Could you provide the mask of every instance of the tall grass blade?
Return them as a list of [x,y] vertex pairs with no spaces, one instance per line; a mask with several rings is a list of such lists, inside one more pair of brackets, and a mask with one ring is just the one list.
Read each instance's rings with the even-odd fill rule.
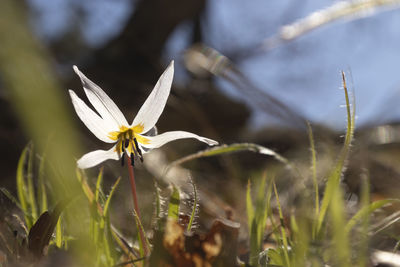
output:
[[29,148],[28,144],[24,149],[19,159],[17,167],[16,178],[17,193],[20,205],[22,210],[24,214],[25,222],[29,230],[32,227],[33,223],[32,218],[30,214],[31,214],[28,208],[28,201],[26,197],[28,192],[27,191],[27,186],[25,180],[25,170],[24,172],[25,163],[27,160]]
[[95,196],[87,182],[86,177],[84,173],[84,172],[79,169],[76,169],[76,176],[81,185],[82,189],[83,189],[84,193],[88,199],[90,203],[93,203]]
[[197,209],[198,201],[198,195],[196,186],[193,180],[191,178],[190,180],[193,187],[193,205],[191,214],[189,222],[187,226],[187,231],[190,232],[195,218]]
[[330,214],[332,222],[332,240],[334,244],[334,248],[332,250],[331,256],[336,264],[335,266],[349,267],[351,263],[351,251],[349,239],[348,232],[342,230],[345,225],[345,205],[343,199],[342,193],[340,187],[336,187],[332,195],[332,202],[329,206]]
[[45,160],[46,158],[44,154],[40,157],[39,171],[38,174],[38,191],[37,195],[39,203],[39,211],[41,215],[44,211],[48,210],[48,204],[46,188],[44,178],[45,180]]
[[28,192],[28,200],[31,211],[31,213],[33,221],[36,221],[38,217],[37,206],[35,195],[35,192],[33,178],[33,169],[34,151],[34,147],[32,142],[29,146],[28,160],[27,177],[26,175],[27,180]]
[[174,186],[173,189],[173,191],[170,197],[168,209],[168,218],[169,218],[178,222],[179,222],[179,215],[180,197],[180,193],[178,189]]
[[381,200],[378,200],[369,204],[365,206],[354,215],[347,223],[344,228],[344,231],[348,234],[357,223],[362,222],[366,219],[368,219],[369,215],[378,209],[382,208],[384,206],[394,202],[400,202],[400,200],[398,199],[385,199]]
[[115,190],[119,184],[121,177],[118,177],[118,178],[114,184],[113,185],[108,196],[104,205],[103,212],[103,217],[107,217],[108,215],[110,202],[114,194]]
[[[107,261],[107,266],[111,266],[115,264],[115,257],[113,248],[113,244],[111,238],[110,233],[112,233],[111,223],[110,222],[109,209],[111,200],[119,183],[120,183],[121,177],[119,177],[113,185],[107,198],[104,205],[102,215],[103,215],[101,219],[100,228],[103,232],[103,240],[102,240]],[[102,169],[101,172],[102,174]]]
[[286,264],[284,265],[290,267],[291,265],[288,252],[289,250],[289,246],[286,232],[285,228],[285,224],[283,215],[279,199],[279,196],[277,190],[276,185],[274,181],[272,181],[274,192],[277,203],[280,221],[281,236],[283,244],[283,251],[285,259]]
[[246,200],[249,227],[250,243],[250,264],[254,265],[258,264],[260,253],[262,249],[263,239],[265,231],[266,222],[268,217],[269,210],[268,205],[271,194],[267,192],[267,194],[265,193],[267,176],[265,174],[259,183],[257,187],[258,189],[255,200],[255,207],[253,204],[251,194],[251,185],[249,180],[247,187]]
[[351,107],[348,90],[347,89],[346,81],[344,72],[342,72],[342,79],[345,96],[346,103],[347,119],[347,126],[345,139],[343,147],[339,156],[338,161],[335,166],[328,178],[328,180],[324,192],[324,196],[321,205],[320,210],[317,221],[317,234],[320,232],[325,216],[329,206],[331,203],[333,195],[337,187],[339,187],[340,180],[343,171],[350,147],[354,132],[355,112],[355,105],[353,101],[353,110]]
[[252,230],[252,222],[254,218],[254,209],[251,196],[251,185],[250,178],[248,181],[246,193],[246,206],[248,222],[249,231],[251,234]]
[[[368,234],[370,222],[370,214],[362,220],[361,225],[360,234],[361,232],[360,239],[360,244],[358,248],[358,266],[367,266],[368,261],[369,239],[369,234]],[[361,195],[360,199],[361,209],[365,208],[370,206],[370,185],[368,175],[364,174],[361,177]]]
[[257,153],[274,157],[277,160],[285,164],[289,164],[288,160],[279,154],[265,147],[256,144],[250,143],[233,143],[235,144],[217,146],[204,150],[198,152],[184,157],[173,162],[167,167],[167,171],[172,166],[180,165],[186,162],[200,158],[216,156],[220,155],[233,153],[245,151],[249,151]]
[[103,167],[101,167],[98,175],[96,183],[95,200],[98,204],[99,202],[99,198],[101,191],[101,186],[103,178]]
[[[312,128],[310,123],[308,121],[307,123],[308,131],[308,135],[310,144],[311,156],[311,166],[313,182],[315,195],[315,200],[314,198],[315,206],[315,218],[317,218],[319,213],[319,187],[317,177],[316,153],[314,140]],[[316,224],[314,224],[312,234],[314,239],[316,237],[316,233],[317,229],[316,228]]]
[[146,236],[146,234],[139,218],[135,210],[133,208],[133,212],[137,226],[138,230],[138,232],[139,234],[141,230],[142,231],[144,239],[143,241],[142,238],[140,234],[138,236],[140,253],[141,257],[147,256],[143,254],[145,254],[145,253],[143,244],[146,243],[147,248],[150,248],[151,246]]
[[57,222],[56,227],[55,243],[58,248],[62,248],[63,240],[64,239],[62,230],[61,221],[61,215]]

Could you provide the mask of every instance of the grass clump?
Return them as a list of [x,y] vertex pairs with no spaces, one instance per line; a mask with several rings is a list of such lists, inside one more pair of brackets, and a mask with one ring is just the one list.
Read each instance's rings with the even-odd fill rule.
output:
[[[347,127],[344,143],[324,182],[318,176],[318,157],[312,127],[308,124],[308,135],[310,151],[310,173],[311,187],[304,183],[303,192],[299,193],[294,205],[289,205],[286,189],[281,187],[277,168],[267,168],[259,179],[249,179],[245,193],[239,195],[246,208],[247,235],[239,235],[240,226],[232,215],[216,219],[210,224],[204,225],[203,215],[199,210],[201,189],[189,178],[192,187],[191,204],[188,213],[184,208],[186,194],[182,188],[171,186],[168,197],[163,197],[164,192],[155,181],[154,214],[151,229],[136,219],[137,233],[142,230],[144,238],[120,232],[113,224],[110,203],[118,188],[122,178],[115,179],[106,194],[103,189],[104,173],[102,168],[93,182],[82,170],[76,170],[76,177],[81,187],[89,215],[87,222],[82,222],[83,231],[88,231],[89,241],[87,245],[93,252],[86,261],[96,266],[272,266],[367,266],[372,259],[371,248],[372,230],[378,228],[372,225],[374,212],[400,201],[396,199],[371,200],[369,179],[367,174],[361,176],[361,187],[357,209],[350,210],[344,196],[345,192],[341,182],[346,169],[354,133],[355,113],[354,104],[351,104],[344,74],[342,74],[347,114]],[[72,251],[77,238],[69,233],[70,223],[77,223],[62,214],[75,201],[73,197],[60,201],[53,195],[46,179],[44,168],[45,156],[38,157],[39,165],[31,143],[23,151],[18,164],[16,178],[17,198],[3,187],[2,192],[12,201],[22,214],[26,240],[19,243],[18,250],[8,248],[9,264],[34,259],[37,263],[51,255],[52,251]],[[222,145],[187,156],[170,164],[166,171],[191,160],[248,151],[271,157],[286,168],[295,179],[303,179],[303,175],[293,162],[266,147],[250,143],[237,143],[230,145]],[[382,229],[393,224],[394,219],[378,227]],[[143,243],[150,249],[149,253],[145,253]],[[192,226],[200,223],[200,231]],[[137,214],[133,211],[133,217],[137,218]]]

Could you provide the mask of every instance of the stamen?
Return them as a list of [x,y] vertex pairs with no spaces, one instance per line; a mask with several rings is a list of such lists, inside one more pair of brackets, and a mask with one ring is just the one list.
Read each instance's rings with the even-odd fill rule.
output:
[[139,156],[139,157],[142,163],[143,163],[143,158],[141,149],[140,149],[136,138],[133,139],[133,140],[135,144],[136,148],[137,152],[138,150]]
[[140,156],[142,156],[142,152],[141,149],[140,149],[136,138],[133,139],[133,140],[135,144],[137,150]]
[[137,149],[132,141],[132,138],[131,140],[132,144],[131,142],[133,152],[135,157],[139,157],[139,155],[137,151]]
[[128,148],[129,144],[129,139],[126,139],[125,142],[125,148]]
[[131,164],[134,168],[134,156],[132,152],[131,153]]
[[125,140],[123,139],[121,139],[121,149],[124,154],[125,151]]

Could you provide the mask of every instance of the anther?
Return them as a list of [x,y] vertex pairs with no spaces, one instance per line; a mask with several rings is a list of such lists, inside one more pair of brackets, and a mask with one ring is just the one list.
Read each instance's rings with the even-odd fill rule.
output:
[[139,157],[142,163],[143,163],[143,158],[141,149],[140,149],[136,138],[132,139],[134,140],[135,145],[137,152],[138,150],[139,156]]
[[136,138],[133,139],[137,150],[140,156],[142,156],[142,153],[141,149],[140,149]]
[[125,141],[123,138],[121,141],[121,149],[124,154],[125,151]]
[[126,139],[125,142],[125,148],[128,148],[129,144],[129,139]]
[[134,166],[134,155],[131,151],[130,157],[131,155],[131,165]]

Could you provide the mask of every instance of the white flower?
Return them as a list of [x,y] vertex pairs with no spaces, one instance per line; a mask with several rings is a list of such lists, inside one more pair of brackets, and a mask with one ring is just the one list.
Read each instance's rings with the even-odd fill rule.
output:
[[150,149],[157,148],[173,140],[188,138],[194,138],[211,145],[215,145],[219,142],[184,131],[175,131],[167,132],[154,136],[147,135],[155,126],[166,104],[167,99],[169,95],[174,73],[174,62],[172,61],[160,78],[152,91],[146,100],[131,124],[129,124],[120,110],[102,89],[90,80],[75,66],[73,66],[74,71],[79,75],[86,95],[98,114],[90,108],[71,90],[69,91],[76,113],[89,130],[99,139],[105,142],[116,144],[109,150],[97,150],[86,154],[79,159],[77,163],[79,168],[83,169],[95,166],[108,159],[123,160],[125,152],[133,161],[135,157],[142,159],[142,153],[147,153]]

